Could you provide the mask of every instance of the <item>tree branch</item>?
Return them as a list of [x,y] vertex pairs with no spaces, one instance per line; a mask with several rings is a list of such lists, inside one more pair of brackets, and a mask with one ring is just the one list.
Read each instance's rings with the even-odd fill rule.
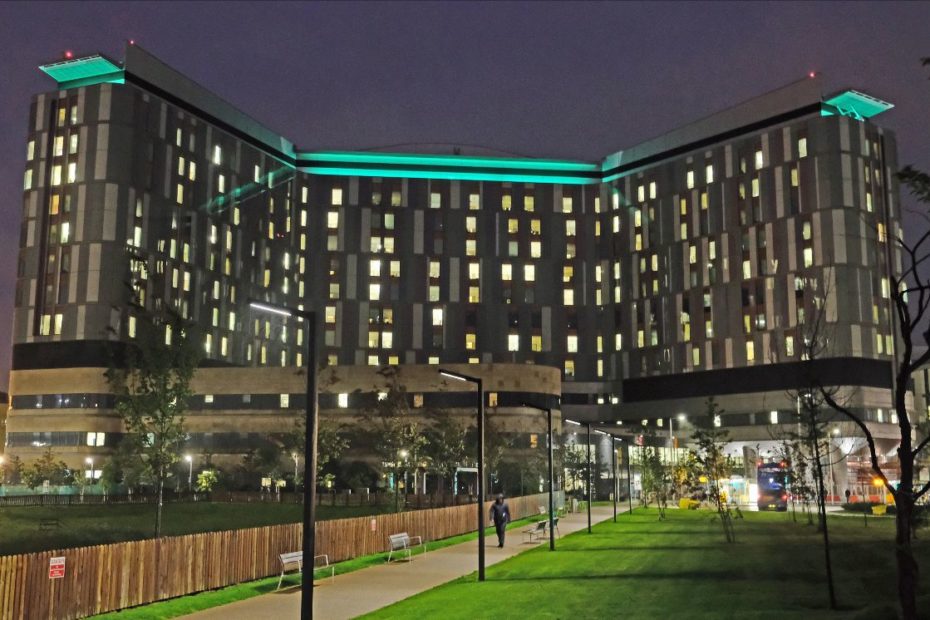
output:
[[832,396],[825,390],[823,386],[818,384],[817,386],[828,405],[832,408],[845,416],[857,425],[863,433],[866,439],[869,449],[871,463],[873,471],[880,477],[883,482],[885,487],[895,496],[896,491],[892,486],[878,463],[877,451],[874,440],[871,433],[864,422],[846,408],[835,401]]

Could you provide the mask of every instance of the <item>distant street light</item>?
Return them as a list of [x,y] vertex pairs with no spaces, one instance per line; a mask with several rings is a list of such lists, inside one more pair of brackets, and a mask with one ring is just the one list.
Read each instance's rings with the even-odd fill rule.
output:
[[478,581],[485,581],[485,525],[484,506],[485,492],[484,469],[485,439],[484,429],[485,407],[485,399],[482,379],[453,371],[443,369],[439,369],[439,374],[445,377],[476,384],[478,393],[478,419],[477,423],[478,437],[478,546]]
[[298,492],[298,476],[299,468],[298,470],[299,462],[299,455],[297,452],[293,452],[291,456],[294,460],[295,465],[294,486],[295,497]]
[[189,493],[192,489],[192,464],[193,460],[192,456],[188,454],[184,456],[184,460],[189,464],[189,468],[188,487]]

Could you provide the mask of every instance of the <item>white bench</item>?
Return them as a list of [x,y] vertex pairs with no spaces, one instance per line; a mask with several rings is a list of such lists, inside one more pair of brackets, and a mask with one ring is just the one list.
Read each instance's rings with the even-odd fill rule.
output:
[[405,553],[408,561],[412,560],[411,555],[412,548],[418,546],[422,547],[425,554],[426,549],[421,536],[410,536],[407,532],[389,535],[389,555],[386,561],[390,562],[394,552]]
[[541,539],[545,537],[547,532],[548,522],[547,520],[537,522],[527,529],[523,530],[524,541],[525,543],[528,536],[530,543],[534,542],[534,539]]
[[[282,568],[277,589],[280,589],[283,578],[289,566],[296,567],[297,572],[302,572],[303,555],[302,551],[279,554],[279,558]],[[329,563],[328,554],[314,556],[314,571],[329,569],[330,573],[331,581],[334,581],[334,573],[335,567]]]

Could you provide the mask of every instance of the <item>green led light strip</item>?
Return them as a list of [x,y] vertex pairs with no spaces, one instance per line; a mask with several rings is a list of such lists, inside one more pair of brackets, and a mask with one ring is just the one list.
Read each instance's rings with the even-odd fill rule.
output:
[[480,157],[385,153],[349,152],[314,152],[297,154],[298,165],[305,162],[334,162],[366,165],[373,164],[392,164],[418,166],[446,166],[484,168],[489,167],[535,170],[600,172],[600,165],[585,162],[539,159],[497,158]]
[[39,68],[58,83],[59,88],[64,89],[103,83],[124,83],[124,73],[121,66],[98,54],[90,56],[41,65]]
[[300,166],[303,171],[319,175],[375,177],[390,178],[407,178],[449,180],[491,181],[501,181],[531,183],[573,184],[577,185],[586,184],[595,184],[600,182],[600,178],[589,178],[566,176],[540,175],[513,173],[500,173],[470,172],[461,171],[455,172],[434,171],[426,169],[420,170],[412,169],[384,169],[364,167],[340,168],[328,167]]

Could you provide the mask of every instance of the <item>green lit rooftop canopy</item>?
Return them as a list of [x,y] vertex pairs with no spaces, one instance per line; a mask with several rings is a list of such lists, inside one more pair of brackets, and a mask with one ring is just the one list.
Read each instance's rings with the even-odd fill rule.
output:
[[825,99],[821,115],[828,116],[837,114],[851,117],[861,121],[893,108],[893,104],[864,93],[854,90],[846,90]]
[[320,174],[441,179],[475,180],[577,184],[595,183],[600,181],[600,165],[576,161],[447,155],[410,154],[375,152],[302,152],[297,154],[297,167],[303,170]]
[[121,66],[99,54],[79,58],[69,59],[54,63],[42,65],[39,68],[58,83],[59,87],[63,89],[105,82],[118,83],[124,83],[124,74]]

